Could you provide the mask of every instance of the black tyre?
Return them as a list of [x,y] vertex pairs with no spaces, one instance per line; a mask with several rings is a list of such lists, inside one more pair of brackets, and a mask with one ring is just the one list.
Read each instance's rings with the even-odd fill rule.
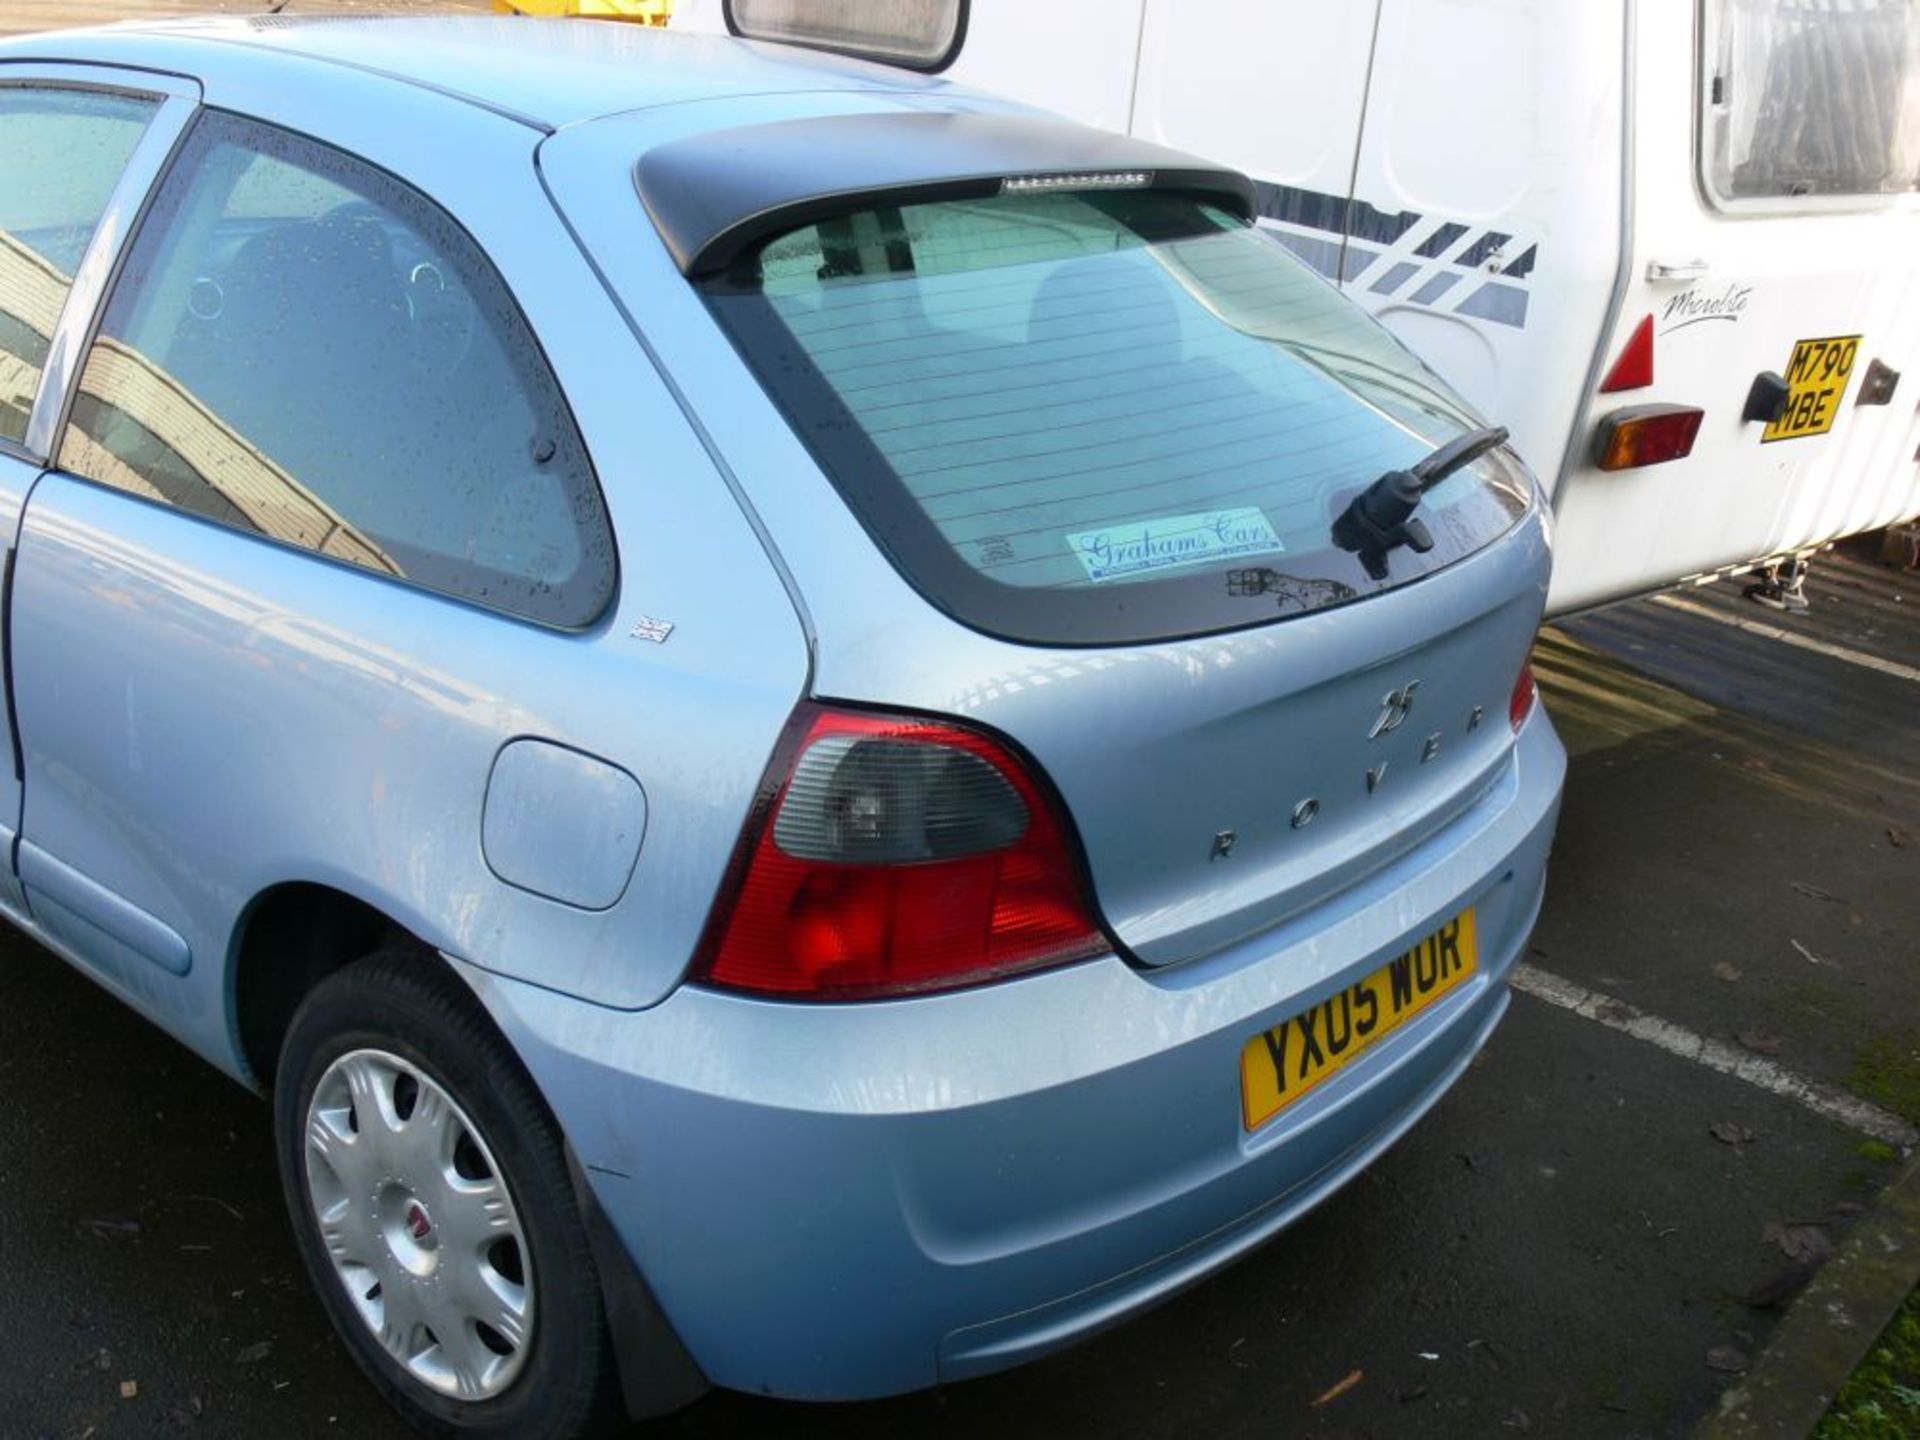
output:
[[592,1251],[575,1199],[557,1126],[524,1070],[469,992],[438,958],[409,945],[385,949],[328,977],[306,998],[292,1021],[279,1058],[274,1104],[279,1166],[297,1245],[335,1328],[358,1363],[415,1428],[431,1436],[567,1440],[621,1429],[618,1381]]

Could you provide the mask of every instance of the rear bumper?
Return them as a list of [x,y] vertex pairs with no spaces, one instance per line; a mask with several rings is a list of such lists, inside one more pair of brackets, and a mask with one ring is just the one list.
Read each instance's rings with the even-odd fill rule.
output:
[[[1261,1243],[1351,1178],[1417,1120],[1464,1071],[1506,1009],[1505,975],[1522,951],[1537,913],[1565,766],[1565,754],[1539,711],[1493,786],[1447,829],[1333,901],[1231,950],[1169,971],[1142,973],[1111,957],[979,990],[868,1005],[804,1006],[760,1002],[687,987],[646,1012],[614,1012],[467,967],[465,972],[532,1070],[587,1168],[597,1197],[695,1361],[717,1385],[792,1397],[867,1398],[985,1372],[1044,1354],[1157,1302]],[[1478,909],[1481,973],[1250,1136],[1239,1123],[1238,1055],[1248,1037],[1355,981],[1469,904]]]

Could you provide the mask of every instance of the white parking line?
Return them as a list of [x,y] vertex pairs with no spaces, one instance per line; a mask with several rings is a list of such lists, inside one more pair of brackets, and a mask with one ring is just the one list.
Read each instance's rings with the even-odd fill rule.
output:
[[1655,604],[1731,627],[1908,681],[1920,682],[1920,669],[1861,651],[1829,643],[1763,622],[1731,615],[1705,605],[1669,594],[1651,596]]
[[1835,1087],[1798,1075],[1775,1062],[1644,1013],[1627,1003],[1523,963],[1514,967],[1509,981],[1515,989],[1667,1051],[1796,1102],[1820,1116],[1902,1149],[1915,1145],[1920,1133],[1900,1118]]

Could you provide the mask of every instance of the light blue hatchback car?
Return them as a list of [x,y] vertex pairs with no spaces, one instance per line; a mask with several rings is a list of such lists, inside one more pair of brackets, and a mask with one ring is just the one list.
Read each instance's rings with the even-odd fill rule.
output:
[[0,520],[6,539],[0,910],[221,1069],[272,1095],[292,1231],[345,1345],[412,1422],[433,1434],[568,1437],[678,1405],[709,1384],[792,1397],[874,1397],[1011,1366],[1125,1318],[1261,1244],[1376,1158],[1456,1081],[1494,1027],[1538,907],[1565,763],[1525,668],[1549,573],[1547,521],[1530,474],[1454,393],[1254,224],[1260,199],[1241,174],[916,76],[732,40],[505,19],[296,22],[267,18],[50,35],[0,46]]

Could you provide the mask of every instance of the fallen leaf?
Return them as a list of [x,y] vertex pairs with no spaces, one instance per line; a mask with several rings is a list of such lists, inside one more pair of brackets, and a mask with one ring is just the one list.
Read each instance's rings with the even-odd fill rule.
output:
[[1837,962],[1822,958],[1814,953],[1799,941],[1790,937],[1789,942],[1796,951],[1811,964],[1833,968],[1838,968]]
[[1715,1139],[1723,1143],[1735,1146],[1753,1141],[1757,1138],[1755,1132],[1736,1123],[1723,1121],[1709,1127],[1709,1134]]
[[205,1403],[198,1394],[190,1394],[170,1408],[168,1414],[171,1422],[176,1426],[183,1426],[205,1414]]
[[89,1218],[81,1222],[82,1228],[90,1232],[97,1239],[114,1239],[125,1238],[140,1235],[142,1227],[138,1221],[106,1218]]
[[1771,1056],[1780,1054],[1785,1047],[1784,1038],[1772,1032],[1758,1029],[1735,1031],[1735,1040],[1745,1048],[1758,1053]]
[[1361,1383],[1365,1373],[1359,1369],[1354,1370],[1311,1402],[1311,1408],[1319,1408],[1325,1406],[1338,1399]]
[[1886,832],[1889,841],[1897,848],[1904,848],[1912,844],[1912,836],[1910,832],[1900,826],[1888,826]]
[[1762,1240],[1775,1244],[1792,1260],[1807,1262],[1820,1262],[1833,1252],[1833,1243],[1823,1226],[1815,1224],[1774,1222],[1764,1226]]
[[1729,1345],[1713,1347],[1706,1353],[1705,1362],[1710,1369],[1725,1373],[1742,1373],[1747,1370],[1749,1363],[1748,1355],[1736,1347]]
[[271,1354],[273,1346],[271,1341],[263,1340],[244,1347],[235,1357],[235,1364],[243,1365],[258,1362]]
[[1801,895],[1814,900],[1837,903],[1844,903],[1841,897],[1807,882],[1795,881],[1791,883],[1791,888]]
[[1741,977],[1741,971],[1736,967],[1726,962],[1716,962],[1712,968],[1712,973],[1717,979],[1729,983],[1738,981]]

